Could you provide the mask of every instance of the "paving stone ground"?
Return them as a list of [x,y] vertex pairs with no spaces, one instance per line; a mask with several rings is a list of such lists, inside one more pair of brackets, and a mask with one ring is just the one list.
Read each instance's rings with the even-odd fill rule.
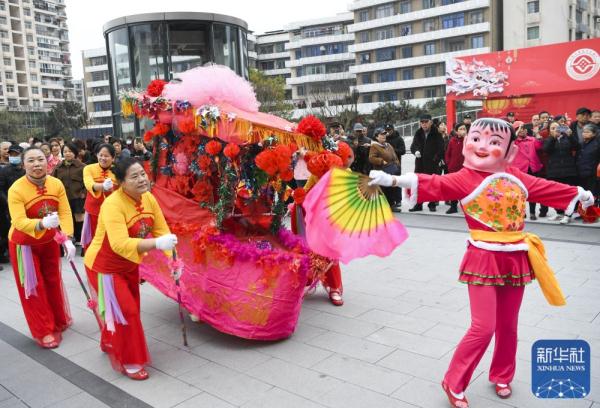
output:
[[[113,371],[107,358],[98,348],[98,334],[95,320],[86,308],[83,296],[75,278],[65,263],[63,271],[74,320],[60,348],[40,354],[32,342],[19,304],[13,275],[8,264],[0,274],[0,351],[0,407],[104,407],[108,406],[197,407],[341,407],[447,407],[439,384],[455,347],[469,324],[467,289],[457,281],[457,271],[465,246],[464,220],[458,217],[432,216],[426,212],[422,215],[401,213],[398,217],[409,227],[410,239],[386,259],[370,257],[343,266],[345,306],[333,307],[321,289],[304,301],[297,329],[291,338],[277,342],[246,341],[220,333],[207,325],[187,322],[190,348],[183,348],[179,330],[177,305],[148,284],[142,286],[142,318],[153,361],[148,382],[134,382]],[[596,227],[567,226],[532,223],[529,229],[544,237],[549,259],[568,298],[568,306],[561,308],[548,307],[536,283],[527,287],[520,318],[518,362],[513,399],[498,400],[486,378],[492,351],[487,352],[476,372],[467,394],[473,407],[521,407],[600,408],[600,229]],[[592,347],[592,390],[586,399],[562,401],[536,400],[530,390],[530,348],[535,339],[586,339]],[[118,401],[102,399],[103,392],[117,396]]]

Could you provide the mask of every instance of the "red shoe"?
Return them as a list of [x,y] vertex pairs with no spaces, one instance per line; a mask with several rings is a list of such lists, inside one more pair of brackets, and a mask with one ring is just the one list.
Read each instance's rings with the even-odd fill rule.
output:
[[142,381],[148,379],[149,375],[147,371],[143,368],[133,373],[130,373],[125,370],[124,369],[124,374],[131,379],[138,381]]
[[467,400],[465,396],[461,399],[456,398],[450,391],[449,387],[446,383],[442,382],[442,387],[444,390],[446,394],[452,408],[469,408],[469,405]]
[[512,394],[512,390],[510,384],[509,384],[505,387],[499,386],[497,383],[495,386],[495,391],[497,396],[502,399],[506,399],[510,397]]
[[338,290],[331,290],[329,293],[329,298],[332,304],[336,306],[342,306],[344,303],[341,294]]
[[54,349],[58,347],[60,343],[57,340],[54,336],[51,336],[51,340],[44,341],[40,341],[39,343],[42,348],[49,349]]

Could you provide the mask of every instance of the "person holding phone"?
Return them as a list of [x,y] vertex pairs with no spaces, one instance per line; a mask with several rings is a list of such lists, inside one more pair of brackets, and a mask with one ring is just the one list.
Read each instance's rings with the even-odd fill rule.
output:
[[148,150],[140,137],[136,137],[133,142],[133,150],[132,157],[133,157],[141,161],[147,161],[151,160],[152,156],[151,152]]

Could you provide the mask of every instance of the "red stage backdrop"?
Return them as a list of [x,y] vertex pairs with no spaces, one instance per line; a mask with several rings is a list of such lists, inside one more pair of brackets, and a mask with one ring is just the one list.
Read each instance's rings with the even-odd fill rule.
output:
[[522,49],[503,51],[473,56],[452,58],[446,62],[446,80],[448,121],[455,118],[454,101],[459,100],[484,100],[484,116],[504,117],[508,111],[515,111],[518,119],[528,122],[532,114],[546,109],[554,115],[567,113],[574,119],[576,109],[581,106],[586,106],[591,109],[600,109],[600,39],[590,39]]

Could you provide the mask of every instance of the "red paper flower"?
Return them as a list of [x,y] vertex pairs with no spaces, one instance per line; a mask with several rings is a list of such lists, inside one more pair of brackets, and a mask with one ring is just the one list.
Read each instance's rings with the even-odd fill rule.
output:
[[164,87],[167,82],[163,80],[159,79],[154,79],[156,80],[151,81],[148,86],[147,89],[147,93],[148,95],[153,97],[157,97],[161,95]]
[[255,158],[255,162],[258,168],[262,170],[266,173],[271,177],[277,173],[278,169],[277,156],[273,150],[268,149],[259,153]]
[[280,172],[280,176],[281,180],[288,182],[292,180],[293,178],[293,173],[290,167]]
[[292,195],[293,199],[296,204],[302,204],[304,200],[306,195],[306,191],[304,188],[300,187],[293,190]]
[[319,119],[312,115],[308,115],[300,121],[297,127],[297,132],[301,133],[310,137],[318,142],[326,133],[326,129],[323,123]]
[[208,170],[211,164],[211,160],[208,156],[204,155],[201,155],[197,160],[198,165],[201,170],[205,172]]
[[228,143],[224,149],[224,155],[230,159],[232,160],[236,158],[239,154],[240,150],[239,146],[233,143]]
[[207,203],[213,202],[212,197],[213,192],[210,183],[203,181],[198,181],[194,186],[192,190],[192,194],[194,195],[194,199],[199,202],[209,202]]
[[343,167],[343,163],[341,158],[335,154],[328,151],[323,152],[318,154],[311,158],[307,163],[307,167],[310,172],[314,175],[319,178],[323,176],[329,170],[334,167]]
[[214,156],[218,155],[221,151],[222,149],[222,145],[219,141],[215,140],[211,140],[206,144],[205,149],[205,150],[209,155]]
[[292,154],[288,146],[282,145],[277,145],[274,150],[277,158],[277,162],[278,170],[282,172],[290,168],[292,162],[291,157]]
[[177,122],[177,127],[180,132],[184,134],[188,134],[194,132],[196,129],[195,122],[193,118],[191,117],[186,117],[179,119]]
[[147,142],[151,141],[155,136],[160,136],[165,134],[170,130],[170,126],[169,125],[158,122],[157,122],[152,129],[149,130],[144,133],[144,141]]
[[334,153],[337,155],[341,158],[344,165],[344,166],[348,166],[348,161],[352,156],[353,158],[354,154],[352,150],[348,144],[344,142],[338,142],[338,150]]

